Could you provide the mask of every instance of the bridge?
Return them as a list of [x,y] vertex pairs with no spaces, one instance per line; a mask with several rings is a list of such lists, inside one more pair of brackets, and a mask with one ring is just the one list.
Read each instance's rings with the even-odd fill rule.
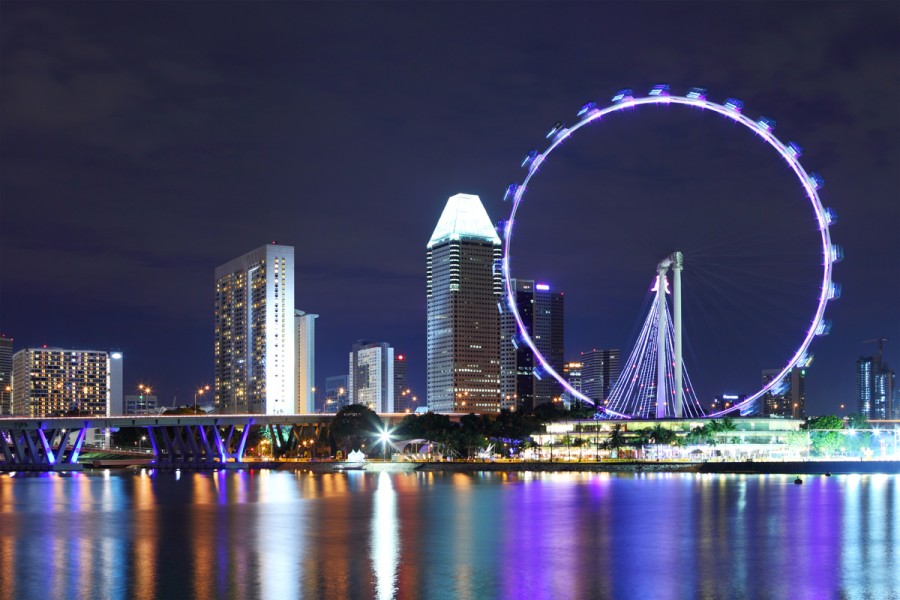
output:
[[[206,415],[179,415],[100,417],[58,417],[36,418],[10,417],[0,418],[0,471],[53,471],[80,470],[79,459],[88,430],[113,430],[125,428],[145,429],[154,457],[154,465],[161,467],[188,466],[214,468],[231,463],[242,464],[249,434],[255,429],[267,430],[272,440],[272,456],[279,458],[298,448],[304,440],[315,439],[322,428],[330,425],[334,414],[269,415],[251,414],[224,415],[210,414]],[[404,413],[378,415],[387,427],[393,427],[408,415]]]

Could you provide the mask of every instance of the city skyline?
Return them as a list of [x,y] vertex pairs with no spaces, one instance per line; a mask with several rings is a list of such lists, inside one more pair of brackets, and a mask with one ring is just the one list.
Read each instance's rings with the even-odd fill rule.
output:
[[[449,6],[366,9],[346,14],[328,6],[271,7],[248,28],[229,24],[234,8],[212,15],[219,33],[205,38],[168,30],[165,44],[152,36],[174,21],[200,22],[209,16],[198,6],[89,7],[3,5],[3,100],[0,244],[0,332],[15,339],[16,347],[117,348],[125,353],[125,393],[133,393],[138,383],[150,383],[163,403],[189,404],[196,384],[213,382],[211,271],[224,260],[276,239],[297,248],[297,305],[317,315],[317,379],[341,373],[347,350],[358,338],[381,339],[413,358],[409,387],[425,395],[425,278],[421,249],[448,196],[460,192],[479,194],[492,221],[508,218],[502,189],[522,177],[517,163],[557,119],[570,118],[587,99],[605,103],[619,88],[648,89],[660,81],[682,89],[701,84],[718,97],[743,98],[750,113],[769,115],[808,152],[803,164],[825,175],[824,197],[841,217],[832,233],[848,255],[834,272],[845,293],[829,310],[833,333],[814,342],[806,383],[807,413],[835,412],[856,402],[856,359],[873,354],[870,338],[886,337],[884,362],[898,364],[900,327],[894,310],[899,284],[884,271],[898,262],[898,156],[897,81],[882,75],[898,69],[897,6],[871,4],[782,6],[767,12],[751,6],[670,8],[655,5],[590,7],[532,5],[514,12],[480,5],[478,24]],[[566,361],[593,347],[630,348],[629,325],[640,313],[640,281],[658,258],[674,250],[663,235],[648,235],[647,253],[570,266],[563,258],[611,255],[589,242],[586,229],[538,257],[541,241],[526,229],[540,224],[556,239],[592,212],[572,186],[588,186],[574,177],[562,188],[549,169],[547,187],[522,216],[525,251],[514,276],[550,280],[568,292]],[[740,194],[753,174],[693,164],[690,151],[641,172],[649,151],[615,138],[603,172],[633,174],[676,190],[656,169],[735,182],[735,205],[745,209],[756,204]],[[625,130],[667,148],[686,132],[652,116],[629,121]],[[652,23],[626,40],[611,23],[637,22],[650,13],[660,18],[674,13],[685,20],[677,42]],[[627,220],[621,193],[603,187],[603,215]],[[776,19],[791,35],[736,29],[732,22],[755,23]],[[299,35],[284,25],[317,16],[327,32]],[[340,44],[348,34],[379,50],[363,60]],[[416,31],[417,59],[401,44],[379,45],[405,31]],[[623,44],[641,44],[653,51],[623,61],[613,57]],[[639,181],[633,195],[649,213],[659,205]],[[733,59],[726,69],[710,53],[712,47],[729,47]],[[722,149],[752,144],[738,134],[726,130]],[[445,43],[452,31],[465,31],[472,42],[461,48]],[[593,9],[606,16],[603,23],[571,25]],[[581,148],[604,143],[599,131],[567,158],[579,162]],[[252,51],[239,59],[228,48],[233,37]],[[325,53],[327,62],[293,61],[312,51]],[[406,77],[393,77],[386,64],[405,66]],[[746,378],[756,380],[766,364],[752,364]],[[711,384],[717,393],[751,391]],[[685,139],[702,146],[704,130]],[[277,43],[261,43],[260,30]],[[566,40],[555,33],[572,25]]]

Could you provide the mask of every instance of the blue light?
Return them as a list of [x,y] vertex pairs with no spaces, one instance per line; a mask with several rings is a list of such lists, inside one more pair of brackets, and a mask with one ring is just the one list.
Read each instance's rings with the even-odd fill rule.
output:
[[732,111],[740,113],[742,110],[744,105],[743,101],[733,98],[728,98],[725,103],[724,106]]
[[763,129],[768,132],[772,132],[775,127],[775,121],[771,119],[765,117],[761,117],[756,123]]
[[802,149],[797,143],[793,142],[789,142],[787,148],[789,153],[795,158],[799,158],[803,153]]
[[686,95],[687,98],[697,100],[706,100],[707,94],[707,90],[703,88],[693,87],[688,92]]
[[624,101],[633,99],[632,90],[630,89],[624,89],[619,91],[616,95],[612,97],[611,101],[614,103],[618,103]]
[[518,188],[518,184],[512,182],[507,188],[503,200],[506,201],[511,197],[515,196],[515,194]]
[[538,156],[538,152],[535,150],[530,150],[525,158],[522,163],[520,167],[524,167],[533,161]]
[[587,113],[597,109],[597,102],[589,102],[582,106],[582,107],[577,114],[578,117],[581,117]]
[[545,137],[548,139],[565,127],[561,121],[557,121],[548,132]]
[[653,87],[649,92],[649,96],[670,96],[670,86],[667,84],[660,84]]
[[809,179],[811,184],[816,190],[821,189],[824,185],[824,180],[820,174],[816,173],[811,173]]

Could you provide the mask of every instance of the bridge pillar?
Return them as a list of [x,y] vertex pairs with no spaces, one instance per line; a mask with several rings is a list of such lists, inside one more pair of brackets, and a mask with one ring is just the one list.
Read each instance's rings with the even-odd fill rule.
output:
[[73,429],[61,429],[57,428],[43,429],[38,422],[38,427],[0,427],[0,447],[3,451],[0,455],[0,470],[7,471],[29,470],[34,471],[80,470],[77,460],[83,443],[86,431],[83,427],[77,430],[76,438],[71,448],[67,445]]

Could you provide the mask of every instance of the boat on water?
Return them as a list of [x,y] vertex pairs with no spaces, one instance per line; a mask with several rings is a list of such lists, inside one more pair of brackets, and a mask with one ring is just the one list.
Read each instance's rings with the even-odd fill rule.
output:
[[365,454],[362,451],[356,450],[348,453],[346,461],[335,463],[333,465],[333,471],[346,471],[350,470],[359,471],[365,470],[366,462]]

